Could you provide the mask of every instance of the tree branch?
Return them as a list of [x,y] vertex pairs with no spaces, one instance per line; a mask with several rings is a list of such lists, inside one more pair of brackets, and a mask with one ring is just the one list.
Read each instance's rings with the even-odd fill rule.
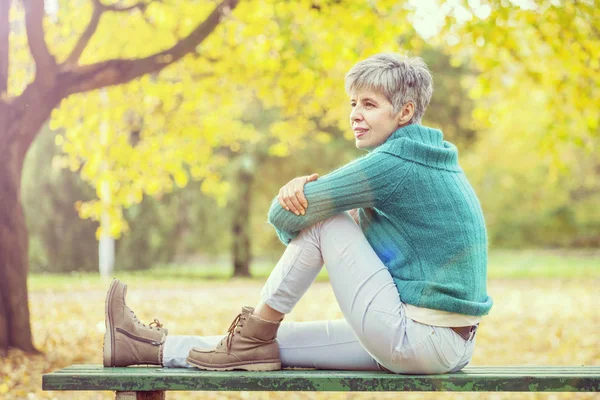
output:
[[577,202],[581,201],[589,197],[594,196],[600,193],[600,187],[592,188],[585,188],[581,187],[576,189],[569,192],[570,197],[572,201]]
[[36,81],[39,77],[41,82],[51,83],[53,75],[56,71],[57,67],[55,59],[50,53],[45,42],[43,26],[44,4],[44,0],[23,0],[25,8],[25,19],[29,48],[36,65]]
[[[100,18],[105,11],[120,12],[127,12],[138,8],[142,12],[144,12],[150,3],[141,2],[125,7],[120,7],[116,5],[106,5],[101,3],[100,0],[92,0],[93,6],[93,12],[89,23],[64,63],[66,65],[76,65],[78,61],[89,42],[89,41],[95,32],[99,24]],[[156,0],[160,2],[161,0]]]
[[102,6],[99,1],[93,1],[93,10],[91,18],[85,30],[80,37],[77,42],[73,49],[63,64],[70,65],[76,65],[79,59],[97,28],[102,14]]
[[11,0],[0,0],[0,100],[7,91],[8,85],[9,50],[9,15]]
[[[150,3],[148,3],[141,1],[135,4],[128,6],[123,7],[115,5],[105,5],[100,2],[100,0],[92,0],[95,6],[98,5],[104,11],[124,12],[133,10],[137,8],[138,9],[143,12],[148,7]],[[155,0],[158,2],[162,2],[162,0]]]
[[223,0],[204,21],[187,36],[179,41],[171,48],[148,57],[137,59],[120,59],[110,60],[94,64],[81,66],[71,69],[64,69],[59,75],[59,87],[63,87],[66,95],[92,90],[113,85],[123,84],[143,75],[160,71],[169,65],[177,61],[196,48],[238,4],[240,0]]

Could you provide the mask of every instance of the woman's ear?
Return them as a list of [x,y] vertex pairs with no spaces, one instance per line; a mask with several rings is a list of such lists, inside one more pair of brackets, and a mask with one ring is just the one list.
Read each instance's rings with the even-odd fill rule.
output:
[[398,125],[401,126],[406,125],[412,118],[414,114],[414,104],[411,102],[409,102],[404,105],[403,106],[398,114]]

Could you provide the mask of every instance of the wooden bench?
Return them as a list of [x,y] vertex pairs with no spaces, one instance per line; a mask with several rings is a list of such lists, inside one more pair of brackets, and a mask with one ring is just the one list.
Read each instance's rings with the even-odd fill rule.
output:
[[116,399],[139,399],[152,400],[165,398],[165,391],[387,391],[459,391],[463,392],[478,391],[560,392],[600,392],[600,366],[480,366],[466,367],[461,372],[439,375],[399,375],[383,372],[296,370],[285,370],[269,372],[247,372],[243,371],[221,372],[211,372],[192,369],[141,367],[107,368],[96,365],[74,365],[43,376],[43,390],[80,391],[116,391]]

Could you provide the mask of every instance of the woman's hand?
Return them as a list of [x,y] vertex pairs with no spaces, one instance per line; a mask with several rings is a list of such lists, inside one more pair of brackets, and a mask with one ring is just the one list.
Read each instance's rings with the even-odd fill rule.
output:
[[315,173],[309,176],[298,177],[293,179],[281,188],[278,195],[278,200],[281,206],[286,210],[294,212],[296,215],[305,214],[305,209],[309,206],[304,195],[304,185],[309,182],[316,181],[320,175]]

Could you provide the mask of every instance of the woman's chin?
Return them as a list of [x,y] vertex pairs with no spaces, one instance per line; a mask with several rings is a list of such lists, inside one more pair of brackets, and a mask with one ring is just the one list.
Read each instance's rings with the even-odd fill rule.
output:
[[360,149],[364,149],[368,147],[368,143],[366,143],[366,141],[362,139],[355,139],[355,142],[356,148]]

